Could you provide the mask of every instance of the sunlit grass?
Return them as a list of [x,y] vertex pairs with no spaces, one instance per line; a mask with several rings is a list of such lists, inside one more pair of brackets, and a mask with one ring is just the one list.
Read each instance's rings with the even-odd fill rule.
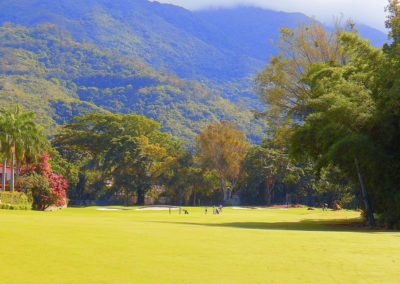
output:
[[190,215],[180,215],[174,210],[171,215],[166,211],[137,211],[132,208],[121,211],[99,211],[95,208],[69,209],[53,212],[13,211],[0,211],[0,283],[294,283],[400,283],[400,232],[378,232],[366,230],[353,225],[360,213],[351,211],[324,212],[320,210],[308,211],[304,209],[276,210],[237,210],[225,208],[220,215],[204,214],[204,208],[188,208]]

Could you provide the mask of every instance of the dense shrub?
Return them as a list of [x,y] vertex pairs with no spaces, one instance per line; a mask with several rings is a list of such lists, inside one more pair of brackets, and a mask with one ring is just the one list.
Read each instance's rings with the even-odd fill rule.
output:
[[19,186],[30,195],[32,196],[32,208],[35,210],[45,210],[52,206],[61,207],[66,205],[68,184],[67,180],[61,175],[54,174],[49,163],[49,154],[45,154],[40,157],[39,163],[33,165],[29,168],[24,168],[24,177],[20,179],[20,183]]
[[50,189],[50,185],[46,178],[38,174],[34,173],[25,178],[23,184],[24,189],[30,193],[32,197],[32,208],[35,210],[44,210],[54,204],[56,200],[56,196],[52,194]]
[[5,192],[0,192],[0,209],[21,210],[27,210],[31,208],[30,201],[28,197],[25,193],[19,192],[13,192],[7,191]]

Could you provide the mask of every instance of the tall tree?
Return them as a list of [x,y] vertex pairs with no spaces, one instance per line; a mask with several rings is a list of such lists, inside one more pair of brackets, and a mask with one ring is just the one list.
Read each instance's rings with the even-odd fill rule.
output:
[[[382,126],[391,133],[395,133],[393,126],[396,124],[392,116],[392,123],[383,123],[396,108],[396,96],[385,90],[388,86],[399,86],[391,81],[395,77],[396,61],[384,56],[381,50],[372,48],[367,41],[360,40],[355,33],[344,33],[339,29],[334,33],[324,32],[322,28],[314,25],[292,31],[284,30],[282,37],[284,44],[281,48],[282,52],[278,57],[273,58],[268,66],[259,76],[257,80],[259,85],[261,98],[268,103],[267,115],[274,130],[285,129],[286,140],[290,142],[291,155],[298,158],[312,159],[319,170],[332,164],[338,166],[350,179],[357,180],[362,192],[367,218],[370,225],[374,224],[372,205],[378,206],[378,202],[371,202],[370,195],[371,190],[379,187],[377,180],[384,180],[381,169],[386,167],[379,164],[389,156],[383,148],[383,140],[379,141],[378,136],[384,136]],[[395,17],[389,17],[390,23],[396,23]],[[378,200],[377,191],[373,190],[375,200]],[[392,6],[392,11],[396,11],[398,5]],[[316,40],[319,35],[320,40]]]
[[105,156],[104,168],[110,173],[114,181],[114,186],[123,192],[125,196],[125,202],[128,206],[128,201],[132,194],[136,192],[138,205],[143,205],[145,201],[145,194],[149,191],[154,180],[157,175],[163,161],[167,154],[166,149],[158,144],[150,144],[148,138],[144,136],[135,137],[133,136],[124,136],[119,138],[114,139],[111,146]]
[[236,128],[236,127],[232,122],[222,121],[224,122],[213,124],[208,126],[198,135],[197,140],[198,159],[202,166],[217,171],[220,180],[220,184],[224,202],[228,201],[231,197],[231,196],[239,177],[241,169],[241,163],[245,155],[248,148],[248,144],[244,133]]
[[389,0],[389,4],[386,8],[387,13],[388,13],[387,19],[385,23],[386,28],[390,29],[389,30],[389,36],[393,41],[392,45],[396,45],[400,43],[400,4],[398,0]]
[[308,84],[312,93],[311,98],[305,103],[310,112],[305,118],[303,123],[294,129],[294,133],[291,142],[291,153],[298,157],[306,155],[314,160],[319,168],[323,168],[333,164],[338,166],[347,172],[349,176],[353,175],[353,179],[358,179],[362,194],[369,224],[374,225],[374,218],[367,187],[365,171],[370,176],[369,168],[377,168],[382,156],[381,150],[370,133],[376,122],[377,107],[376,79],[379,71],[383,66],[384,57],[382,51],[370,47],[369,43],[360,39],[355,34],[343,34],[341,37],[343,49],[348,59],[347,65],[314,64],[307,74],[302,80]]
[[172,202],[179,205],[191,205],[195,206],[198,205],[201,199],[205,199],[205,205],[216,188],[218,190],[218,180],[214,171],[210,171],[200,167],[196,162],[195,156],[190,151],[182,151],[171,157],[168,160],[164,165],[165,170],[162,171],[161,182],[166,188],[168,197],[170,197]]
[[1,134],[0,139],[0,155],[3,169],[2,170],[2,191],[5,191],[6,187],[7,175],[6,167],[7,169],[7,159],[9,155],[9,151],[10,152],[8,148],[7,137],[5,130],[7,126],[7,123],[5,115],[4,116],[3,113],[0,116],[0,130]]
[[[41,129],[33,121],[35,114],[31,112],[23,112],[17,105],[11,110],[1,110],[0,113],[3,122],[1,126],[0,133],[3,138],[2,141],[2,148],[7,150],[6,156],[9,156],[11,161],[10,165],[11,169],[11,190],[14,191],[15,187],[15,167],[23,162],[33,158],[40,153],[45,145],[46,141]],[[19,170],[17,168],[17,175]]]
[[[115,189],[125,195],[125,201],[135,193],[139,204],[143,204],[146,193],[155,182],[155,177],[158,173],[158,167],[161,167],[164,158],[177,147],[177,143],[168,134],[160,132],[160,124],[143,116],[131,115],[97,114],[99,113],[76,118],[71,123],[64,126],[52,143],[73,160],[83,156],[88,158],[76,162],[81,165],[80,183],[85,183],[90,172],[98,172],[96,180],[101,190],[105,188],[105,180],[112,178]],[[75,155],[80,152],[80,156]]]
[[337,64],[344,60],[343,55],[339,41],[339,37],[343,29],[338,26],[333,32],[327,32],[323,26],[316,22],[293,29],[283,28],[281,34],[278,55],[271,58],[269,63],[265,69],[257,75],[256,81],[261,99],[267,106],[267,111],[262,115],[266,116],[271,127],[275,129],[287,124],[293,123],[302,119],[307,112],[305,102],[310,98],[311,94],[309,86],[303,82],[303,77],[307,72],[312,64],[317,63]]
[[243,162],[243,171],[244,173],[241,180],[246,184],[241,186],[248,192],[252,190],[253,194],[262,189],[263,193],[263,204],[271,205],[275,191],[279,185],[286,185],[293,182],[294,173],[297,169],[290,161],[288,155],[281,150],[270,147],[253,146],[248,151]]

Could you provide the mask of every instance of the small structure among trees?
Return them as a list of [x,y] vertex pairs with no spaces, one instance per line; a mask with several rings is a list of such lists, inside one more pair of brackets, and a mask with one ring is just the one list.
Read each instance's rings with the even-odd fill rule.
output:
[[6,167],[2,166],[0,166],[0,186],[5,189],[8,185],[8,183],[11,179],[11,168],[7,166]]

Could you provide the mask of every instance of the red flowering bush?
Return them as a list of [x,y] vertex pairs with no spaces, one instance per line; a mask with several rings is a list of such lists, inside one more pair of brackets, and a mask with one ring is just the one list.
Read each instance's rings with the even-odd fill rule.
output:
[[54,205],[60,207],[64,206],[66,203],[67,195],[68,183],[66,179],[63,176],[52,173],[52,174],[49,179],[50,189],[52,193],[52,194],[56,196]]
[[63,207],[66,203],[67,197],[68,181],[61,175],[57,175],[52,172],[51,167],[49,163],[49,158],[50,158],[48,154],[43,154],[40,158],[39,162],[35,165],[30,167],[29,169],[25,169],[25,172],[29,175],[26,179],[25,186],[26,189],[30,190],[33,198],[33,203],[32,207],[37,210],[44,210],[51,206]]

